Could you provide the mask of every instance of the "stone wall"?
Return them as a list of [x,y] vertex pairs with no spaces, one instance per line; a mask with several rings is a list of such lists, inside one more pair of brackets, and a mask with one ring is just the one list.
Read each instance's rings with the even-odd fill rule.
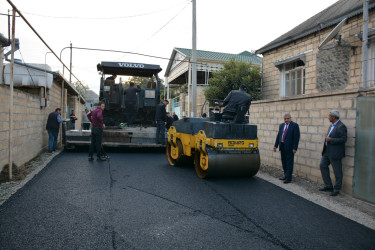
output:
[[338,44],[335,43],[324,46],[318,51],[317,55],[316,84],[317,89],[321,92],[326,92],[345,89],[349,82],[350,56],[352,50],[350,44],[344,41],[342,41]]
[[322,183],[322,180],[319,166],[324,139],[328,131],[330,124],[328,118],[329,111],[333,109],[339,110],[340,114],[340,120],[347,126],[348,132],[348,139],[346,145],[346,156],[343,160],[343,169],[344,173],[343,186],[343,190],[348,193],[352,192],[354,168],[355,137],[356,115],[356,98],[359,93],[342,93],[336,95],[314,96],[297,98],[283,101],[257,101],[253,102],[250,108],[250,123],[258,125],[258,134],[261,159],[261,163],[268,166],[276,167],[281,169],[280,152],[272,152],[278,130],[279,124],[283,123],[283,115],[286,111],[291,113],[293,121],[299,124],[301,135],[298,151],[295,156],[295,163],[294,174],[307,178],[315,182]]

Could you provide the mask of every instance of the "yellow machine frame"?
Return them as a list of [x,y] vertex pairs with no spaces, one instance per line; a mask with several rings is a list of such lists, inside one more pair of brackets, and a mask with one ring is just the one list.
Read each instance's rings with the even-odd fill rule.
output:
[[168,160],[171,165],[176,165],[181,155],[183,155],[195,158],[195,164],[199,164],[201,169],[206,172],[208,168],[208,154],[207,149],[219,151],[225,151],[229,152],[231,151],[258,152],[258,138],[254,140],[242,139],[220,139],[208,138],[203,130],[201,130],[196,134],[189,134],[181,133],[177,132],[174,126],[171,126],[168,132],[168,139],[167,154],[169,154]]

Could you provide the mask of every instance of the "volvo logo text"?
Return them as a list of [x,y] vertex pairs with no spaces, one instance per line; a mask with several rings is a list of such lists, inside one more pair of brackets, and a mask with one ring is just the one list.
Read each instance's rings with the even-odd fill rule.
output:
[[144,68],[144,64],[127,63],[126,63],[118,63],[120,67],[124,67],[135,68]]

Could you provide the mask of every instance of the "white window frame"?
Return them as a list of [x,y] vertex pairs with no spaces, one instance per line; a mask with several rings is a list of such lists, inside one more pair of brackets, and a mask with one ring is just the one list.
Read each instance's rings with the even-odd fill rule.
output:
[[[305,93],[305,66],[300,66],[287,70],[286,69],[286,65],[290,63],[289,62],[282,65],[282,69],[280,71],[280,84],[279,95],[282,97],[289,97],[293,96],[304,95]],[[294,73],[298,71],[301,71],[301,80],[300,85],[301,83],[300,90],[301,88],[301,93],[297,93],[297,82],[295,84],[296,84],[294,94],[289,95],[287,91],[286,76],[287,74],[292,75],[290,74]],[[297,81],[297,77],[296,79],[295,77],[296,81]]]

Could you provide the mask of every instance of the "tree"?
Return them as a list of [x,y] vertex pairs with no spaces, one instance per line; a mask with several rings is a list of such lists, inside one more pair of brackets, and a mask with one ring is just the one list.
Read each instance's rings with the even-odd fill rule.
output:
[[205,90],[205,95],[206,99],[217,99],[224,100],[225,98],[231,90],[238,90],[243,83],[247,88],[247,92],[251,95],[252,100],[257,100],[261,99],[261,94],[260,90],[261,78],[260,67],[256,65],[249,63],[242,62],[238,62],[232,59],[230,61],[224,64],[224,68],[217,72],[213,72],[213,77],[209,81],[209,86]]
[[[128,79],[123,86],[124,88],[128,88],[130,83],[130,82],[134,82],[135,85],[139,85],[142,89],[146,88],[146,87],[149,82],[154,82],[156,85],[156,80],[155,76],[149,77],[145,77],[133,76]],[[160,81],[160,99],[163,100],[164,100],[164,89],[165,87],[163,83],[164,82],[161,78]]]

